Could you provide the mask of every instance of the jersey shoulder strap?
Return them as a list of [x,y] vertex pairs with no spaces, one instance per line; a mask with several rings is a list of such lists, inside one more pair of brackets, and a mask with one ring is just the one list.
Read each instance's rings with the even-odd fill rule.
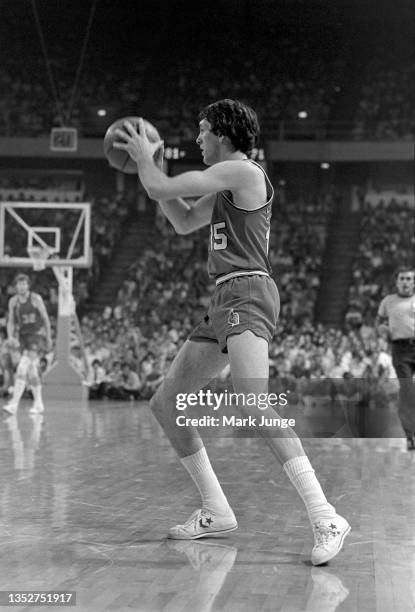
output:
[[274,188],[266,172],[262,166],[254,160],[250,159],[249,161],[259,168],[263,173],[265,178],[267,191],[267,204],[271,202],[273,200],[274,194]]

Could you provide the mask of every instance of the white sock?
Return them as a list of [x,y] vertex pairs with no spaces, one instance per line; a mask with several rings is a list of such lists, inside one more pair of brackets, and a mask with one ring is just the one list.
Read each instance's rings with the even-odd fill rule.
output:
[[336,513],[335,508],[329,504],[317,479],[309,460],[306,456],[298,456],[286,462],[283,467],[287,475],[301,497],[305,504],[310,520],[312,524],[321,519],[331,519],[335,517]]
[[32,385],[31,388],[33,394],[34,400],[34,404],[42,404],[42,388],[40,384],[36,385]]
[[189,456],[182,458],[181,462],[197,486],[202,498],[202,507],[218,514],[225,512],[230,507],[211,465],[209,458],[203,446],[199,451]]
[[13,392],[13,396],[11,402],[13,404],[17,406],[18,406],[20,400],[24,392],[26,387],[26,383],[23,379],[19,378],[17,378],[15,382]]

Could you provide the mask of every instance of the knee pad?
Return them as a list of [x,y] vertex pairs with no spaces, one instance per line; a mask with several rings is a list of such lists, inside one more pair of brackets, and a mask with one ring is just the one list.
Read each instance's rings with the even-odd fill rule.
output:
[[27,355],[23,355],[21,358],[17,367],[16,374],[16,378],[20,378],[25,380],[31,365],[31,361],[29,357]]

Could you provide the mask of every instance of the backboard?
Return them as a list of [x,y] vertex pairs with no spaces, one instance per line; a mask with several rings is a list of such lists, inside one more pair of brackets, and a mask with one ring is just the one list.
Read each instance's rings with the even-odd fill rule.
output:
[[91,218],[90,203],[46,202],[22,202],[6,201],[0,203],[0,266],[17,267],[33,267],[33,260],[29,254],[40,248],[47,250],[49,255],[45,263],[46,267],[63,266],[69,266],[79,268],[90,267],[92,260],[92,255],[90,243]]

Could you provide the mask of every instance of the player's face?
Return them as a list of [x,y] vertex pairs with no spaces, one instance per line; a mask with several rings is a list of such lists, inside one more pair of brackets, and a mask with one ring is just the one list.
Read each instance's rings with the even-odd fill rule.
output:
[[28,282],[25,280],[19,280],[16,285],[16,290],[18,295],[23,296],[27,295],[29,288]]
[[411,271],[407,272],[403,272],[398,275],[396,283],[397,289],[399,294],[403,296],[410,296],[414,293],[415,285],[415,273]]
[[211,123],[204,118],[199,124],[199,134],[196,140],[196,142],[202,150],[203,162],[207,165],[212,165],[221,160],[220,153],[220,146],[221,142],[219,137],[211,132]]

